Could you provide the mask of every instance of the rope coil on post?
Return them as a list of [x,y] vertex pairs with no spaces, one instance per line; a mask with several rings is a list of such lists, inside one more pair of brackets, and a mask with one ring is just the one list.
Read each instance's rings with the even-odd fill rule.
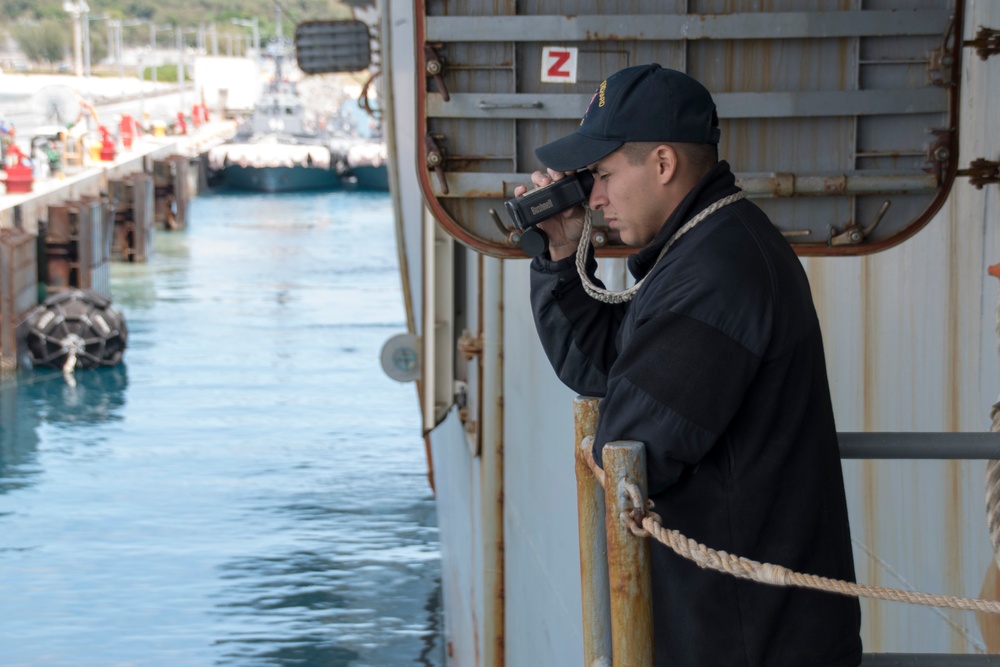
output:
[[[650,500],[643,501],[637,486],[627,482],[624,489],[632,500],[632,510],[621,513],[621,519],[637,537],[652,537],[683,557],[706,569],[710,569],[744,579],[777,586],[805,588],[856,597],[862,597],[930,606],[1000,614],[1000,601],[968,598],[874,586],[809,574],[799,573],[777,564],[765,563],[710,548],[674,530],[663,528],[661,516],[648,509],[651,505]],[[605,487],[604,474],[589,453],[586,458],[597,480]],[[588,436],[580,446],[590,452],[593,438]]]

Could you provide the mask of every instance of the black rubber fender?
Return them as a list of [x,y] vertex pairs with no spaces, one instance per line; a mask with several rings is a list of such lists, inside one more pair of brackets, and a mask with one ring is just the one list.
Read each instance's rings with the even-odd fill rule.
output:
[[27,341],[28,354],[32,365],[65,369],[71,354],[76,356],[69,370],[119,365],[126,349],[128,331],[124,317],[112,305],[108,298],[98,293],[87,290],[71,289],[58,292],[48,298],[31,312],[26,320],[28,328]]

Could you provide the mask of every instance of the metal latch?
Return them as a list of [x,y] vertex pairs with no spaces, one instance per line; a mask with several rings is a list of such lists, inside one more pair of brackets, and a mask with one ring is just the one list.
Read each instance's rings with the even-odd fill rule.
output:
[[426,43],[424,47],[425,67],[426,75],[434,80],[437,90],[441,95],[444,102],[450,101],[450,95],[445,83],[442,75],[444,67],[443,62],[433,46]]
[[969,177],[970,183],[978,189],[982,189],[984,185],[1000,183],[1000,162],[979,158],[974,160],[970,163],[969,168],[957,170],[956,175]]
[[871,224],[865,227],[855,223],[849,225],[839,234],[832,230],[830,242],[830,246],[858,245],[877,227],[890,207],[890,200],[884,201]]
[[427,167],[435,172],[438,178],[442,193],[446,195],[449,194],[449,190],[446,179],[443,166],[444,162],[444,156],[443,152],[438,145],[436,139],[444,137],[441,135],[434,135],[428,132],[425,136],[425,159]]
[[950,87],[953,83],[955,60],[955,17],[951,16],[942,37],[941,43],[939,48],[931,50],[927,67],[929,79],[932,84],[941,87]]
[[981,27],[973,40],[967,40],[963,41],[963,46],[970,47],[974,47],[977,54],[981,60],[987,60],[988,57],[1000,53],[1000,31],[988,28]]

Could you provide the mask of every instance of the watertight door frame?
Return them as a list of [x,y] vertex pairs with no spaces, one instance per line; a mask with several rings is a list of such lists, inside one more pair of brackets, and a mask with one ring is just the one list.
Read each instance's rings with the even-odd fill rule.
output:
[[[524,257],[501,202],[538,167],[533,147],[572,131],[600,81],[620,67],[654,61],[693,74],[714,92],[724,131],[720,154],[732,164],[738,181],[802,255],[849,255],[874,253],[900,243],[922,229],[947,198],[957,170],[958,104],[963,0],[941,0],[932,8],[912,9],[904,0],[885,0],[877,10],[826,11],[839,4],[815,0],[810,11],[758,12],[756,3],[709,0],[699,3],[699,13],[688,13],[686,0],[656,2],[581,0],[574,16],[545,14],[546,3],[481,0],[416,0],[417,104],[421,189],[435,217],[454,238],[480,252],[501,257]],[[544,47],[575,49],[574,84],[543,81]],[[603,256],[621,256],[630,253],[596,215],[594,241]]]

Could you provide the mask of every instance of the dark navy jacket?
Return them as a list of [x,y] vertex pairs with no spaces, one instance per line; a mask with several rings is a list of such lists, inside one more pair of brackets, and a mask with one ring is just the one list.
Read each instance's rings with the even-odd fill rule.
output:
[[[651,244],[628,259],[631,273],[646,280],[631,304],[603,305],[584,292],[571,257],[555,263],[545,255],[532,261],[531,298],[537,329],[548,357],[561,380],[580,394],[603,397],[595,443],[596,460],[604,443],[620,440],[640,441],[646,445],[649,492],[664,525],[717,550],[826,577],[855,580],[843,481],[820,329],[804,269],[788,243],[759,208],[745,199],[721,208],[681,238],[657,264],[655,258],[675,230],[714,201],[738,191],[728,164],[721,162],[680,204]],[[826,593],[765,585],[698,568],[654,540],[652,544],[656,664],[674,667],[837,667],[858,665],[861,659],[860,608],[857,599]],[[591,255],[589,273],[597,266]]]

